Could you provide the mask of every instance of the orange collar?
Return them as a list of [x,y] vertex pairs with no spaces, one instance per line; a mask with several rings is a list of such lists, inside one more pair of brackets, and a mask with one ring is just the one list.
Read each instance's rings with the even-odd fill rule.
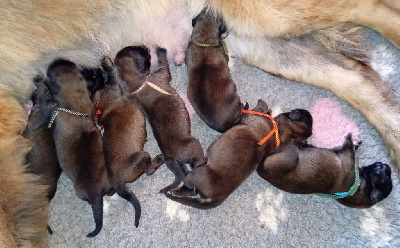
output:
[[[147,85],[159,92],[166,95],[172,95],[172,94],[161,88],[153,83],[148,81],[148,79],[153,72],[152,72],[148,74],[145,81],[135,90],[130,94],[134,94],[138,92],[144,88]],[[166,67],[167,66],[162,66],[158,68],[157,71],[161,69]]]
[[257,144],[261,146],[262,145],[275,133],[276,143],[276,147],[277,149],[280,145],[280,141],[278,129],[277,123],[275,121],[270,115],[263,113],[255,111],[249,110],[242,110],[243,113],[258,115],[268,117],[271,121],[273,123],[273,127],[271,131],[261,140],[257,143]]

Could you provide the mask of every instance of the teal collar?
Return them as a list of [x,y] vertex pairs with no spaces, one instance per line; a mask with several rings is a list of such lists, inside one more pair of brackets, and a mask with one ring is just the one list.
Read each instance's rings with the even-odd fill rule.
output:
[[358,189],[360,185],[359,169],[356,163],[355,165],[355,182],[347,192],[338,192],[331,194],[327,194],[317,193],[316,195],[320,196],[321,197],[333,199],[339,199],[354,195]]
[[[191,41],[198,46],[203,47],[216,47],[220,45],[220,43],[214,44],[200,43],[196,41]],[[227,37],[229,33],[227,32],[225,36],[221,36],[221,43],[223,46],[225,54],[229,55],[228,54],[228,52],[225,40]]]

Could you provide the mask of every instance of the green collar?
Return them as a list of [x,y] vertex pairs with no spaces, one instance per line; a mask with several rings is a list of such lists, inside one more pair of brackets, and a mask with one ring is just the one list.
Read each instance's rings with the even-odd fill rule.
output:
[[[200,43],[196,41],[191,41],[198,46],[203,47],[216,47],[220,45],[220,43],[214,44]],[[228,52],[226,44],[224,40],[225,40],[229,33],[227,32],[225,36],[221,36],[221,43],[223,46],[225,54],[229,55],[228,54]]]
[[354,195],[358,189],[360,185],[359,169],[356,163],[355,166],[355,182],[347,192],[336,192],[332,194],[327,194],[317,193],[316,195],[327,198],[334,199],[339,199]]

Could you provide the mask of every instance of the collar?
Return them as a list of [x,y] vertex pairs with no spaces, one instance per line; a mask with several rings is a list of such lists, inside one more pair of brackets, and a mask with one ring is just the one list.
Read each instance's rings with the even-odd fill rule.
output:
[[83,117],[87,117],[88,115],[88,114],[72,111],[68,109],[58,107],[60,108],[55,109],[51,117],[50,121],[48,125],[48,128],[51,128],[56,118],[60,111],[74,115]]
[[[131,93],[131,94],[135,94],[142,90],[146,85],[147,85],[159,92],[166,95],[172,95],[172,94],[161,88],[155,84],[151,82],[148,81],[148,79],[153,72],[151,72],[146,76],[146,80],[135,90],[132,92]],[[167,66],[162,66],[157,69],[157,71],[158,71]]]
[[276,147],[277,149],[280,145],[280,141],[278,129],[277,124],[273,118],[270,115],[263,113],[251,110],[247,110],[243,109],[242,112],[244,113],[257,115],[264,116],[269,118],[273,124],[273,127],[271,131],[261,140],[257,143],[257,144],[261,146],[262,145],[275,133],[276,143]]
[[99,104],[102,93],[103,90],[101,90],[99,94],[98,99],[96,101],[95,106],[96,110],[94,118],[95,125],[96,127],[99,131],[102,137],[103,137],[104,133],[104,129],[103,125],[100,125],[98,121],[99,120],[98,117],[102,112],[99,107]]
[[225,36],[221,36],[221,42],[216,44],[201,43],[193,40],[192,43],[196,44],[197,46],[204,47],[216,47],[220,45],[220,43],[223,45],[224,51],[227,56],[228,54],[228,52],[225,40],[229,34],[228,31]]
[[355,182],[347,192],[336,192],[332,194],[327,194],[319,193],[315,194],[321,197],[333,199],[339,199],[354,195],[358,189],[360,185],[360,182],[359,169],[357,165],[359,163],[355,163]]

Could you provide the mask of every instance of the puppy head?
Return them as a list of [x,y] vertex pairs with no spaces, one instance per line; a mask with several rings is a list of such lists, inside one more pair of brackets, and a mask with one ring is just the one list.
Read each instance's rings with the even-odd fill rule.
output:
[[148,74],[150,72],[151,58],[150,52],[148,48],[144,46],[130,46],[124,48],[118,52],[115,58],[114,62],[117,72],[118,76],[121,80],[125,81],[127,85],[131,90],[139,86],[143,82],[138,79],[142,78],[144,74]]
[[62,59],[57,59],[48,67],[47,74],[48,80],[45,80],[45,84],[47,87],[52,97],[57,101],[61,98],[66,99],[75,92],[88,92],[87,88],[87,84],[82,75],[78,66],[74,63],[68,60]]
[[197,17],[192,20],[193,31],[193,35],[196,40],[201,38],[202,41],[209,42],[215,42],[220,40],[220,36],[227,31],[226,26],[222,18],[209,9],[204,9]]
[[360,173],[361,177],[366,180],[368,185],[370,186],[368,192],[370,200],[374,204],[381,201],[387,197],[391,193],[392,189],[391,169],[390,169],[389,165],[380,162],[376,162],[372,164],[365,167],[360,168],[361,172]]
[[81,73],[83,77],[87,83],[87,87],[91,94],[95,93],[98,90],[103,88],[106,81],[106,77],[102,70],[99,68],[92,68],[86,67],[81,70]]
[[311,115],[308,110],[300,109],[296,109],[289,112],[279,114],[275,119],[278,125],[278,129],[280,134],[281,143],[286,143],[290,142],[301,143],[305,142],[312,134],[312,124],[313,120]]

